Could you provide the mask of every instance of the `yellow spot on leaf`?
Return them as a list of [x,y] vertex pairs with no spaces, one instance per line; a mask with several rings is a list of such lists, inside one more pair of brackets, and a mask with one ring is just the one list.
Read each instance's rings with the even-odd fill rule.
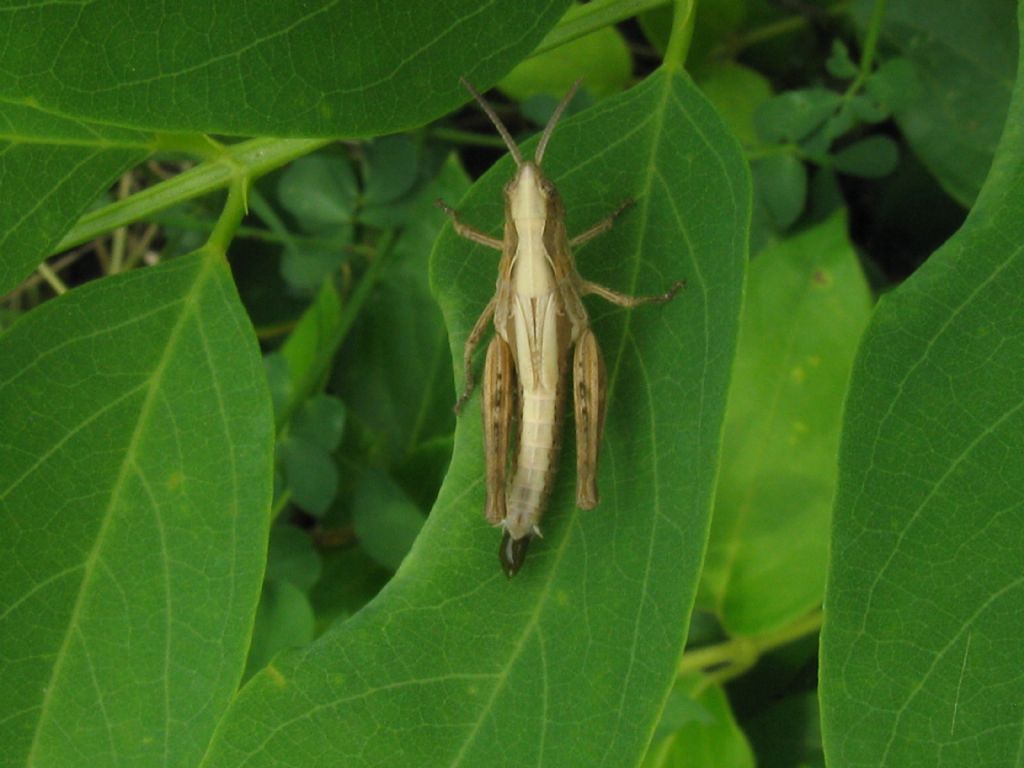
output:
[[173,491],[178,489],[182,485],[184,478],[183,474],[180,472],[174,472],[168,477],[167,484],[167,488]]
[[806,378],[806,374],[805,369],[801,366],[797,366],[793,368],[790,375],[793,382],[798,383],[803,383]]
[[285,687],[286,683],[286,679],[276,667],[272,664],[271,664],[266,667],[267,674],[276,685],[281,688]]

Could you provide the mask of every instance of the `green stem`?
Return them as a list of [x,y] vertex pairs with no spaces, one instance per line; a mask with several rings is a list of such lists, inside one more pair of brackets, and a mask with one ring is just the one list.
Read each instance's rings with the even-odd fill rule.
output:
[[300,404],[311,395],[318,382],[323,381],[329,367],[375,287],[390,259],[391,249],[395,239],[393,231],[389,230],[383,234],[376,246],[376,255],[369,259],[368,266],[342,310],[337,326],[333,329],[333,333],[319,348],[309,375],[304,378],[305,386],[296,390],[277,416],[277,427],[278,433],[289,422]]
[[115,229],[152,216],[157,213],[185,201],[225,187],[242,173],[251,179],[258,177],[329,143],[332,139],[291,139],[257,138],[230,146],[220,158],[208,161],[173,178],[83,216],[56,247],[54,253],[63,251],[91,240]]
[[295,239],[289,232],[286,225],[276,213],[270,203],[255,189],[251,189],[250,194],[250,203],[253,213],[263,221],[277,240],[282,243],[285,249],[290,252],[298,251]]
[[861,55],[859,70],[857,76],[843,95],[844,100],[849,100],[859,91],[870,75],[873,67],[885,10],[886,0],[875,0]]
[[249,177],[237,177],[231,183],[223,210],[213,230],[210,234],[205,246],[210,252],[222,257],[226,255],[228,248],[245,213],[247,193],[250,181]]
[[61,295],[67,292],[67,287],[52,268],[44,261],[38,265],[37,270],[38,274],[48,283],[57,295]]
[[271,512],[271,521],[276,520],[291,499],[292,493],[291,489],[286,488],[273,502]]
[[[798,30],[809,25],[808,17],[804,15],[798,15],[785,18],[766,24],[736,38],[729,44],[723,46],[722,54],[729,58],[733,58],[739,53],[746,48]],[[852,0],[843,0],[826,9],[822,12],[828,16],[841,16],[848,12]]]
[[696,649],[685,653],[678,668],[678,673],[682,675],[725,665],[727,670],[743,671],[754,665],[760,656],[769,651],[787,644],[799,638],[817,631],[821,627],[823,615],[819,609],[790,624],[775,631],[752,637],[737,637],[719,644]]
[[665,69],[671,71],[675,70],[680,71],[684,69],[687,56],[693,33],[696,18],[697,0],[675,0],[671,34],[667,45],[663,63]]
[[[115,274],[123,271],[124,265],[127,240],[127,229],[119,226],[113,233],[111,245],[110,274]],[[123,174],[118,185],[118,199],[123,199],[129,196],[131,188],[131,178],[129,174]]]
[[745,152],[748,162],[767,157],[782,155],[791,155],[803,159],[808,159],[798,144],[788,143],[781,143],[773,145],[760,145],[753,147],[747,148]]
[[549,33],[532,53],[531,57],[547,52],[600,29],[617,23],[651,9],[667,4],[673,0],[595,0],[583,6],[573,6]]
[[[376,252],[372,246],[348,242],[339,237],[322,237],[310,235],[280,235],[268,229],[242,225],[236,232],[236,238],[250,239],[285,246],[292,242],[297,248],[319,248],[327,250],[334,249],[354,254],[371,255]],[[212,220],[195,215],[185,214],[179,215],[155,214],[153,221],[165,227],[204,231],[212,230],[214,224]],[[256,199],[255,190],[250,189],[250,202],[253,213],[262,218],[261,211]]]
[[430,130],[431,135],[435,138],[455,144],[491,147],[503,150],[507,148],[501,137],[442,127],[437,127]]

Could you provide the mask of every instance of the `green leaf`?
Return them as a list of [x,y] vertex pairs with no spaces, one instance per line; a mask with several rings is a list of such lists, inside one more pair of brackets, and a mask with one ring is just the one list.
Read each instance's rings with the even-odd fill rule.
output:
[[0,10],[0,182],[4,191],[0,214],[0,296],[12,289],[54,248],[76,220],[120,174],[161,147],[207,156],[212,146],[201,134],[340,137],[380,135],[418,126],[449,112],[468,98],[458,79],[463,75],[484,89],[532,50],[567,8],[568,0],[523,0],[506,7],[466,0],[435,4],[337,2],[311,5],[303,0],[255,4],[242,0],[218,2],[216,14],[193,0],[174,0],[152,4],[116,0],[74,7],[31,0]]
[[271,530],[267,560],[266,581],[289,582],[301,590],[309,590],[321,577],[321,565],[320,556],[314,548],[311,537],[308,533],[288,523],[278,522]]
[[348,619],[379,593],[391,576],[391,572],[374,562],[363,549],[353,546],[346,549],[333,549],[322,552],[323,567],[322,576],[309,594],[317,619],[318,631],[322,631],[336,621]]
[[121,173],[149,153],[152,136],[53,115],[24,99],[19,103],[6,102],[0,97],[0,188],[3,192],[0,208],[0,295],[4,295],[29,274],[94,200],[100,196]]
[[723,439],[722,462],[709,545],[704,565],[699,605],[716,613],[730,634],[753,635],[776,629],[802,616],[821,602],[824,589],[830,509],[834,487],[842,401],[856,346],[870,313],[870,296],[854,250],[846,237],[846,216],[840,213],[817,227],[769,248],[752,262]]
[[283,254],[281,262],[281,276],[293,294],[301,296],[313,296],[325,282],[331,281],[339,274],[341,266],[351,258],[340,248],[321,248],[315,247],[287,248]]
[[353,500],[353,525],[361,546],[376,562],[391,570],[397,570],[422,528],[425,518],[423,513],[409,497],[385,474],[378,472],[369,472],[362,480]]
[[899,159],[899,152],[896,143],[889,136],[873,135],[847,146],[833,155],[832,159],[835,169],[842,173],[867,178],[881,178],[891,173],[895,168]]
[[171,754],[179,764],[195,764],[240,680],[262,575],[269,515],[272,427],[271,410],[254,335],[234,290],[227,264],[215,255],[202,253],[88,284],[37,308],[0,337],[0,421],[5,427],[0,453],[0,539],[17,547],[0,559],[0,678],[5,715],[0,726],[0,762],[6,765],[66,766],[164,763]]
[[840,95],[830,90],[818,88],[782,92],[762,103],[755,113],[755,124],[759,135],[765,143],[786,142],[796,142],[806,137],[825,122],[842,101]]
[[[287,372],[287,386],[279,396],[275,388],[275,406],[279,398],[282,403],[281,408],[276,408],[279,424],[282,416],[291,414],[323,378],[335,350],[331,340],[336,337],[341,327],[341,300],[332,281],[326,280],[322,284],[316,297],[303,314],[283,345],[279,354],[284,361]],[[275,372],[280,368],[280,364],[271,363]],[[274,378],[275,382],[281,378],[278,372]]]
[[357,215],[359,223],[382,229],[403,229],[418,212],[416,203],[433,178],[447,151],[437,146],[422,143],[407,134],[375,140],[367,149],[364,163],[365,189],[361,208]]
[[315,620],[307,595],[290,581],[268,581],[264,587],[256,617],[245,675],[249,677],[267,665],[275,655],[285,649],[307,645],[314,638]]
[[754,185],[759,206],[763,208],[773,228],[777,231],[785,231],[797,220],[805,207],[807,194],[807,169],[803,162],[791,154],[777,154],[757,159],[751,163]]
[[884,102],[875,99],[871,93],[861,93],[852,97],[847,103],[849,110],[853,117],[862,122],[871,123],[878,123],[890,118],[890,110]]
[[351,225],[358,195],[358,183],[351,163],[347,158],[321,153],[299,158],[282,173],[277,185],[277,197],[281,204],[295,219],[300,228],[310,233],[331,232]]
[[[740,149],[689,79],[660,71],[632,89],[566,121],[554,135],[544,164],[567,202],[572,231],[580,231],[607,214],[629,193],[639,201],[612,231],[578,254],[586,276],[636,294],[661,290],[673,279],[687,277],[690,288],[670,304],[627,312],[593,303],[594,327],[607,355],[611,393],[601,479],[604,502],[593,513],[576,511],[569,452],[545,519],[545,540],[536,541],[523,571],[509,583],[497,563],[498,534],[482,519],[484,465],[476,397],[459,423],[452,465],[431,516],[392,582],[371,605],[300,653],[284,654],[245,688],[219,730],[205,767],[271,765],[277,762],[391,766],[524,764],[629,765],[639,763],[674,676],[701,560],[715,473],[717,446],[737,325],[749,210],[749,185]],[[460,361],[462,343],[494,288],[496,255],[445,232],[434,251],[433,279],[453,337],[452,353]],[[507,157],[483,178],[460,205],[466,220],[489,232],[499,228],[503,209],[501,191],[513,168]],[[516,741],[506,739],[509,722],[515,722]]]
[[735,720],[725,693],[720,686],[703,684],[699,677],[689,677],[676,682],[665,710],[671,714],[673,710],[687,712],[686,720],[669,735],[654,741],[642,764],[643,768],[755,768],[754,756],[742,731]]
[[857,76],[859,70],[856,64],[851,60],[847,46],[842,40],[837,38],[833,42],[831,52],[825,63],[827,71],[834,77],[839,79],[848,80]]
[[1024,580],[1021,569],[1024,534],[1024,315],[1020,310],[1024,278],[1024,62],[1004,134],[986,182],[964,226],[907,281],[880,301],[861,344],[846,403],[822,644],[821,688],[824,744],[830,766],[1011,766],[1019,763],[1021,715],[1014,703],[1024,700],[1022,616],[1024,612]]
[[339,447],[344,428],[346,414],[344,404],[337,398],[325,395],[318,395],[306,401],[293,419],[290,432],[316,445],[326,451],[333,451]]
[[[500,90],[518,102],[537,94],[547,94],[561,98],[578,78],[583,78],[585,86],[590,93],[599,98],[623,91],[632,79],[633,63],[629,48],[621,33],[613,26],[607,26],[537,56],[523,60],[497,84]],[[585,6],[576,3],[564,14],[567,21],[585,12]]]
[[722,62],[701,70],[698,85],[740,142],[750,147],[758,142],[754,120],[757,109],[772,96],[772,85],[764,76],[754,70],[733,62]]
[[[1005,0],[977,0],[971,3],[937,2],[933,0],[887,0],[883,21],[881,41],[904,57],[911,70],[900,69],[900,85],[885,89],[899,92],[899,102],[892,105],[896,121],[910,145],[945,189],[965,206],[970,206],[985,178],[1004,123],[1014,81],[1018,41],[1014,13],[1015,3]],[[862,30],[867,26],[874,0],[856,0],[852,14]]]
[[[568,7],[566,0],[522,0],[510,5],[454,0],[444,3],[312,3],[295,0],[253,4],[244,0],[222,0],[213,14],[206,5],[187,0],[142,4],[126,0],[111,0],[103,4],[72,7],[31,1],[6,9],[0,30],[0,101],[31,101],[43,111],[127,127],[234,135],[317,136],[361,136],[391,133],[414,127],[446,113],[467,99],[458,77],[464,76],[481,88],[488,86],[535,47]],[[73,39],[75,45],[53,43]]]
[[309,514],[320,517],[327,511],[336,496],[338,488],[338,468],[331,454],[317,443],[299,436],[290,434],[280,442],[278,449],[279,461],[284,470],[287,486],[291,493],[291,501]]
[[412,137],[404,135],[379,138],[368,146],[366,162],[367,172],[366,186],[363,196],[363,204],[367,206],[378,205],[394,201],[411,191],[418,177],[419,163],[419,150]]

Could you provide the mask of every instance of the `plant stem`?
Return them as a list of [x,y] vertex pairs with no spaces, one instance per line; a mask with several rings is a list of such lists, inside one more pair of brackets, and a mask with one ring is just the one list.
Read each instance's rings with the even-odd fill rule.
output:
[[67,287],[52,268],[44,261],[38,265],[37,270],[38,274],[48,283],[57,295],[61,295],[67,292]]
[[287,505],[291,498],[292,494],[291,489],[286,488],[273,502],[270,517],[272,521],[276,519]]
[[507,148],[501,137],[442,127],[437,127],[430,130],[431,137],[456,144],[491,147],[503,150]]
[[858,92],[870,75],[873,65],[885,10],[886,0],[875,0],[861,55],[858,75],[850,85],[843,96],[844,100],[848,100]]
[[204,247],[221,257],[225,257],[229,245],[244,215],[249,178],[242,176],[234,179],[229,188],[227,198],[222,212]]
[[[127,233],[127,227],[118,227],[113,233],[111,245],[110,274],[115,274],[122,271],[124,267]],[[125,199],[131,195],[132,176],[129,172],[122,175],[118,185],[118,200]]]
[[265,223],[272,234],[284,247],[287,252],[297,252],[296,240],[291,234],[284,223],[274,210],[272,205],[255,189],[251,189],[250,194],[250,200],[253,213]]
[[663,61],[663,65],[668,71],[684,69],[687,55],[692,38],[696,16],[697,0],[675,0],[672,24],[672,30]]
[[[738,37],[730,43],[722,46],[718,52],[728,58],[732,58],[746,48],[751,46],[800,29],[808,25],[808,17],[804,15],[797,15],[778,20],[754,29],[747,33]],[[828,16],[841,16],[848,12],[851,0],[843,0],[823,10],[824,14]]]
[[254,179],[289,162],[329,143],[332,139],[291,139],[257,138],[226,147],[223,155],[216,159],[207,161],[186,172],[83,216],[56,247],[54,252],[60,252],[89,241],[119,227],[150,217],[179,203],[211,192],[226,186],[241,174]]
[[[737,637],[716,645],[712,645],[686,652],[681,660],[678,670],[679,675],[705,670],[726,664],[726,671],[745,670],[751,666],[765,653],[816,631],[821,627],[823,616],[821,611],[817,610],[780,629],[760,635],[749,637]],[[716,673],[711,673],[710,677],[714,678]]]
[[609,26],[654,8],[668,4],[672,0],[595,0],[583,6],[573,6],[531,54],[531,57],[547,52],[604,27]]
[[310,384],[296,389],[277,415],[277,431],[280,432],[289,422],[300,404],[312,394],[317,382],[323,381],[329,367],[338,350],[344,342],[355,321],[369,298],[390,259],[392,245],[395,241],[394,232],[389,230],[384,233],[376,246],[376,255],[369,259],[367,269],[362,275],[343,308],[336,327],[330,337],[319,347],[309,375],[304,380]]

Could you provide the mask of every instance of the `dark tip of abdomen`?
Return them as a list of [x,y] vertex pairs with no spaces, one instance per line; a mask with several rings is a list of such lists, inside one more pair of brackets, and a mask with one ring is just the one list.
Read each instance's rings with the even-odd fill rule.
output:
[[499,557],[502,567],[508,578],[512,578],[520,569],[525,560],[528,546],[531,536],[527,535],[514,540],[506,530],[502,537],[499,549]]

